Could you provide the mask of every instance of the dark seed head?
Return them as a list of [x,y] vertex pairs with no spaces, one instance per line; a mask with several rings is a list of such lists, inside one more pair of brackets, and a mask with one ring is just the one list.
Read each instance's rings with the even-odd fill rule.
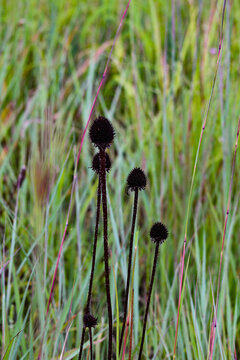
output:
[[91,316],[90,312],[86,312],[83,317],[84,328],[85,327],[91,328],[96,326],[97,324],[97,318],[95,318],[92,314]]
[[137,190],[141,190],[145,189],[147,181],[146,177],[143,171],[139,168],[134,168],[130,173],[128,176],[127,181],[127,189],[133,191],[139,189]]
[[[100,154],[98,153],[94,155],[92,162],[92,168],[98,175],[100,172]],[[109,156],[105,151],[106,159],[106,171],[109,172],[111,168],[111,161]]]
[[156,222],[151,228],[150,232],[150,236],[153,242],[155,243],[159,242],[160,244],[164,242],[167,239],[168,235],[168,231],[165,225],[164,225],[160,222]]
[[110,146],[113,141],[115,134],[114,129],[112,125],[109,120],[102,116],[99,116],[99,117],[95,119],[90,128],[89,134],[91,142],[96,146],[101,149],[105,149]]

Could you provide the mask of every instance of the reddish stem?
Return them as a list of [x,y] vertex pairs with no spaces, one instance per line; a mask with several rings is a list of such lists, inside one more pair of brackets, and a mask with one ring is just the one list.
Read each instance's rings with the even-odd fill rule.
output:
[[126,359],[125,358],[126,346],[128,331],[129,327],[129,315],[128,315],[126,323],[127,323],[126,325],[126,329],[123,348],[122,360]]
[[212,360],[213,354],[215,337],[217,322],[217,317],[219,301],[220,286],[221,278],[221,272],[223,256],[224,245],[225,241],[227,224],[230,208],[231,197],[232,191],[233,178],[234,174],[236,159],[237,150],[238,142],[240,127],[240,119],[239,117],[238,125],[237,136],[235,144],[235,149],[232,166],[232,170],[231,179],[229,187],[228,200],[226,215],[225,219],[223,235],[222,240],[222,244],[220,258],[218,277],[217,296],[216,304],[215,313],[214,319],[212,323],[211,329],[210,340],[211,338],[210,345],[210,360]]
[[193,172],[188,203],[187,217],[185,229],[184,243],[181,264],[181,271],[179,288],[178,309],[177,319],[174,344],[173,359],[175,359],[176,355],[176,351],[178,331],[180,312],[181,301],[182,289],[183,276],[184,268],[185,253],[187,237],[187,231],[189,215],[190,205],[192,197],[192,194],[195,177],[200,150],[202,142],[203,134],[206,127],[209,111],[212,99],[216,81],[219,65],[222,48],[223,34],[223,28],[224,16],[225,12],[226,0],[224,0],[223,8],[222,13],[222,18],[220,32],[220,37],[218,51],[218,55],[217,60],[216,67],[213,79],[213,83],[210,96],[206,110],[203,118],[202,127],[198,144],[197,152],[196,154]]

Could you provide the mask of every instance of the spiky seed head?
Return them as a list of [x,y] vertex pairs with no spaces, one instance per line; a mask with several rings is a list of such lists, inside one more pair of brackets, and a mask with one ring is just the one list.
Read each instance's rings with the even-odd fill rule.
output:
[[90,128],[89,134],[91,142],[97,147],[101,149],[105,149],[110,146],[113,141],[115,134],[114,128],[109,120],[102,116],[99,116],[99,117],[95,119]]
[[150,236],[153,242],[155,243],[159,242],[161,244],[167,239],[168,235],[168,231],[166,226],[160,222],[156,222],[151,228],[150,232]]
[[[100,172],[100,154],[98,153],[94,155],[92,162],[92,168],[98,175]],[[105,167],[107,172],[109,172],[111,168],[111,161],[109,156],[105,151],[106,161],[106,167]]]
[[138,168],[134,168],[129,174],[127,178],[127,189],[131,191],[140,190],[146,189],[145,188],[147,183],[147,181],[146,177],[142,169]]
[[94,327],[93,328],[97,325],[97,318],[95,318],[92,314],[91,316],[90,312],[86,312],[83,317],[83,319],[84,327],[90,328]]

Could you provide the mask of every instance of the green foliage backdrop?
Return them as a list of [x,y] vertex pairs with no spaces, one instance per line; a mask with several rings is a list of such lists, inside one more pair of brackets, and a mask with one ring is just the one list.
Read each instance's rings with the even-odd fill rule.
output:
[[[51,359],[72,359],[77,356],[82,326],[82,312],[86,302],[94,228],[97,180],[90,168],[94,150],[86,137],[81,154],[76,187],[71,208],[69,225],[58,270],[51,307],[46,326],[44,320],[55,266],[66,219],[75,161],[82,135],[126,1],[98,0],[87,1],[83,0],[2,0],[0,4],[0,273],[1,287],[0,294],[1,356],[5,359],[36,359],[43,339],[43,358]],[[154,247],[149,238],[149,229],[153,222],[160,220],[168,226],[170,234],[168,241],[161,247],[147,330],[144,352],[146,358],[169,359],[173,355],[178,299],[180,262],[191,181],[203,117],[210,97],[217,60],[223,1],[205,0],[132,0],[127,16],[113,52],[107,77],[98,99],[93,116],[103,114],[111,120],[116,130],[116,142],[109,152],[114,165],[108,177],[109,233],[111,253],[111,285],[115,331],[121,320],[116,310],[116,299],[121,313],[127,269],[128,242],[130,233],[132,197],[125,194],[125,179],[134,166],[143,166],[149,179],[146,191],[141,193],[136,237],[136,262],[133,282],[134,290],[134,324],[133,349],[137,354],[154,251]],[[209,114],[199,156],[190,207],[185,268],[185,278],[177,347],[177,359],[206,359],[214,304],[216,300],[217,279],[223,231],[240,106],[239,76],[240,24],[240,7],[237,1],[227,0],[224,22],[222,54]],[[218,322],[214,359],[232,359],[240,353],[240,297],[239,278],[240,270],[239,219],[239,168],[240,160],[237,156],[224,252]],[[94,282],[93,307],[99,323],[94,333],[96,359],[105,359],[107,346],[107,312],[104,288],[102,230],[100,230],[96,276]],[[26,178],[18,194],[16,184],[22,165],[26,165]],[[118,290],[116,298],[114,272]]]

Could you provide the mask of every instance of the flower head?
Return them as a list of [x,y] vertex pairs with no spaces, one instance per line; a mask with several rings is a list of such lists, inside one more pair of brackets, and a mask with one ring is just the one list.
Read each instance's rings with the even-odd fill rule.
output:
[[91,142],[97,147],[101,149],[105,149],[110,146],[113,141],[115,134],[114,128],[109,120],[102,116],[99,116],[99,117],[95,119],[90,128],[89,134]]
[[136,189],[141,190],[145,189],[147,181],[146,177],[142,169],[138,168],[134,168],[129,174],[127,178],[127,189],[133,191],[138,190]]
[[92,314],[91,316],[90,312],[86,312],[83,317],[84,328],[85,327],[91,328],[96,326],[97,324],[97,318],[95,318]]
[[[98,175],[100,172],[100,154],[98,153],[94,155],[92,162],[92,168]],[[105,167],[107,172],[109,172],[111,168],[111,161],[109,156],[105,151],[106,160]]]
[[168,231],[165,225],[164,225],[160,222],[156,222],[151,228],[150,232],[150,236],[153,242],[155,243],[159,242],[161,244],[167,239],[168,235]]

